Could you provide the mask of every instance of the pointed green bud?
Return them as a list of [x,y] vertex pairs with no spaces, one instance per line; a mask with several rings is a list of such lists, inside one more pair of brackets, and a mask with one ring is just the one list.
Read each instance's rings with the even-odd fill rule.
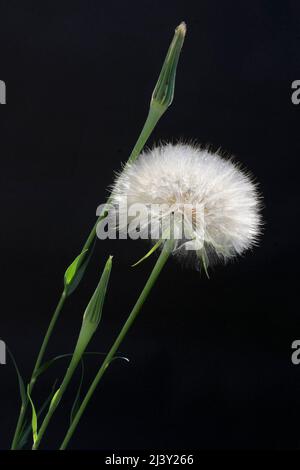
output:
[[131,164],[137,159],[143,148],[147,140],[151,134],[157,123],[167,109],[172,103],[174,95],[176,72],[179,58],[186,32],[186,24],[183,22],[176,28],[174,36],[169,48],[164,62],[156,85],[152,95],[149,111],[146,121],[139,137],[132,151],[127,163]]
[[97,327],[101,319],[102,312],[104,300],[106,293],[108,283],[112,267],[112,256],[109,256],[105,266],[98,285],[87,307],[83,317],[83,323],[88,322],[93,324]]
[[85,249],[76,257],[68,268],[65,272],[64,277],[64,290],[67,297],[76,289],[84,275],[86,269],[92,255],[95,244],[95,242],[89,249]]
[[101,319],[102,315],[103,306],[106,294],[108,284],[112,267],[112,256],[110,256],[107,261],[102,274],[98,285],[85,311],[79,336],[76,347],[74,352],[74,356],[78,358],[77,353],[81,356],[92,337],[97,329]]
[[176,72],[180,54],[186,34],[186,24],[183,22],[176,28],[175,33],[167,54],[156,85],[152,95],[151,106],[158,107],[163,112],[171,105],[174,95]]
[[[85,257],[88,250],[85,250],[79,254],[70,265],[65,272],[64,277],[64,285],[66,293],[68,294],[72,292],[74,285],[78,279],[78,274],[82,265],[82,263]],[[79,281],[77,284],[80,282],[80,278]]]

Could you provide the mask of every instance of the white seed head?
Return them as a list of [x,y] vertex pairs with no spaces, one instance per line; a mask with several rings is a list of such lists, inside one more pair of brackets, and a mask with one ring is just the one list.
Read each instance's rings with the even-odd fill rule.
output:
[[[136,204],[148,206],[148,213],[142,212],[135,214],[143,238],[147,238],[146,231],[151,239],[157,241],[159,229],[163,239],[172,220],[173,228],[172,236],[176,239],[174,252],[185,259],[198,258],[205,267],[218,259],[225,261],[250,248],[257,242],[261,224],[260,209],[260,198],[256,185],[250,176],[239,168],[233,161],[207,149],[180,143],[175,145],[170,143],[142,153],[134,163],[126,165],[115,181],[112,190],[112,203],[119,207],[119,211],[128,213],[119,213],[120,219],[127,220],[127,227],[133,216],[129,208]],[[184,219],[184,232],[181,228]],[[125,228],[119,225],[119,229]]]

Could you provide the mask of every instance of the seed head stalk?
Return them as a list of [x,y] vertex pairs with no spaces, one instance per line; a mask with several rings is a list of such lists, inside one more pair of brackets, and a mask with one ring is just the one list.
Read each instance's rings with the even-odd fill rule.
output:
[[60,402],[87,347],[98,327],[102,316],[102,312],[108,284],[112,267],[112,256],[110,256],[107,261],[97,287],[86,309],[84,314],[81,328],[71,361],[60,387],[55,394],[52,400],[48,411],[38,432],[32,448],[34,450],[38,449],[39,445],[54,413]]
[[71,424],[61,445],[60,450],[65,450],[72,436],[75,431],[80,420],[97,386],[124,339],[139,313],[143,305],[151,291],[171,253],[174,246],[174,240],[167,240],[155,265],[133,309],[103,362],[86,395]]
[[[173,101],[177,66],[186,33],[186,23],[182,23],[176,28],[174,36],[169,48],[164,62],[156,85],[152,95],[148,116],[137,141],[128,160],[128,164],[134,162],[139,155],[159,120]],[[36,372],[41,364],[51,336],[54,328],[67,296],[65,290],[58,303],[53,315],[39,352],[37,359],[29,384],[29,391],[32,392],[36,378]],[[23,427],[28,405],[28,400],[21,408],[13,440],[11,448],[13,450],[17,449],[20,433]],[[97,225],[105,216],[105,210],[103,210],[89,234],[87,239],[82,249],[81,253],[90,249],[96,237]]]

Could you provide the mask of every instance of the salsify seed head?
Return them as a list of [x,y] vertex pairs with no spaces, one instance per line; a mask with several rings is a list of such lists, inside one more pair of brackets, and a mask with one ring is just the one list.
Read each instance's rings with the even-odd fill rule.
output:
[[[219,259],[225,261],[242,253],[256,244],[260,231],[261,224],[260,209],[260,195],[252,178],[231,159],[223,157],[220,152],[216,153],[198,146],[180,143],[174,145],[169,143],[142,153],[134,163],[126,165],[123,170],[117,177],[112,189],[112,203],[119,208],[119,230],[132,230],[131,223],[134,219],[134,227],[138,226],[142,238],[150,238],[156,242],[160,238],[174,237],[174,253],[185,259],[198,259],[205,267]],[[131,211],[132,207],[147,206],[147,211]]]

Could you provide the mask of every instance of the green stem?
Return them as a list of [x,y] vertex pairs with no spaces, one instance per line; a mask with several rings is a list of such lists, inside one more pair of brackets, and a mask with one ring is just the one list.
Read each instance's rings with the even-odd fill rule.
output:
[[55,310],[49,325],[41,347],[37,358],[31,378],[30,383],[29,393],[31,394],[37,378],[36,373],[40,367],[47,347],[49,341],[54,328],[60,313],[66,300],[67,296],[65,291],[63,291],[57,306]]
[[[132,151],[128,161],[130,163],[134,162],[140,153],[160,118],[171,104],[173,99],[176,73],[177,66],[180,53],[184,40],[186,32],[186,23],[182,23],[176,28],[174,36],[168,51],[156,85],[152,97],[149,112],[146,121],[138,139]],[[51,334],[63,305],[66,296],[64,292],[55,312],[50,324],[41,348],[30,382],[30,391],[32,391],[36,378],[34,375],[41,363]],[[16,448],[20,432],[22,430],[28,404],[28,400],[21,409],[12,445],[12,449]],[[103,212],[97,220],[90,233],[84,245],[82,251],[89,249],[95,239],[97,226],[103,217]]]
[[[152,102],[150,106],[147,118],[137,141],[133,149],[127,162],[127,164],[132,163],[136,160],[139,155],[144,147],[149,137],[153,131],[157,123],[165,111],[158,103]],[[88,237],[82,249],[82,252],[89,249],[94,240],[96,236],[97,225],[104,217],[105,211],[105,207],[102,212],[99,216]],[[106,204],[109,205],[112,197],[109,197]]]
[[[136,144],[132,151],[127,163],[131,163],[135,161],[153,130],[163,112],[158,105],[150,105],[149,113],[143,128]],[[33,447],[33,450],[38,449],[41,440],[56,408],[72,376],[76,367],[78,362],[76,363],[75,367],[71,368],[72,362],[64,379],[57,396],[57,400],[53,406],[49,410],[38,433],[38,438]],[[103,219],[105,208],[99,216],[96,223],[90,233],[82,251],[89,249],[96,236],[97,224]],[[110,197],[107,202],[109,205]]]
[[97,329],[101,318],[103,306],[112,266],[112,256],[109,256],[103,271],[99,282],[86,308],[84,313],[81,327],[73,354],[68,368],[60,386],[54,395],[46,415],[38,432],[33,434],[34,440],[32,449],[35,450],[39,448],[40,443],[52,417],[60,402],[84,353],[89,343]]
[[62,444],[59,450],[64,450],[67,446],[95,390],[98,384],[116,353],[120,345],[126,336],[154,285],[161,271],[169,257],[173,247],[173,242],[170,240],[166,241],[163,249],[153,269],[149,278],[134,307],[105,359],[89,389],[67,432]]
[[43,436],[46,430],[55,411],[58,406],[63,395],[66,390],[79,362],[82,355],[83,351],[76,351],[72,358],[64,378],[60,387],[56,394],[54,402],[52,402],[47,413],[39,430],[37,439],[32,447],[32,450],[36,450],[38,449]]
[[152,102],[150,106],[149,112],[145,123],[138,139],[132,151],[127,163],[133,163],[137,159],[149,137],[153,131],[157,123],[165,111],[158,103]]
[[[145,123],[138,139],[134,147],[128,160],[128,162],[133,163],[139,155],[145,144],[163,113],[164,112],[158,105],[152,104],[150,107],[148,115]],[[30,381],[30,393],[32,392],[36,379],[35,374],[40,366],[42,361],[51,335],[66,298],[66,293],[63,292],[56,309],[52,318],[38,356]],[[18,437],[24,421],[27,409],[28,403],[22,406],[20,412],[11,448],[13,450],[17,448]],[[103,219],[104,212],[99,216],[88,237],[82,249],[82,252],[89,249],[91,245],[94,241],[96,236],[96,231],[98,223]],[[110,197],[107,202],[109,204]]]
[[[36,373],[40,367],[50,338],[55,325],[66,299],[66,295],[65,291],[63,291],[53,315],[51,321],[49,325],[42,344],[34,367],[29,384],[29,392],[30,395],[34,387],[37,377]],[[16,428],[11,448],[11,450],[16,450],[18,444],[19,436],[21,430],[23,425],[26,414],[28,404],[28,400],[25,404],[22,404]]]
[[24,404],[22,403],[18,419],[11,447],[11,450],[16,450],[17,448],[18,443],[19,439],[19,435],[21,431],[23,424],[26,412],[28,403],[28,401]]

